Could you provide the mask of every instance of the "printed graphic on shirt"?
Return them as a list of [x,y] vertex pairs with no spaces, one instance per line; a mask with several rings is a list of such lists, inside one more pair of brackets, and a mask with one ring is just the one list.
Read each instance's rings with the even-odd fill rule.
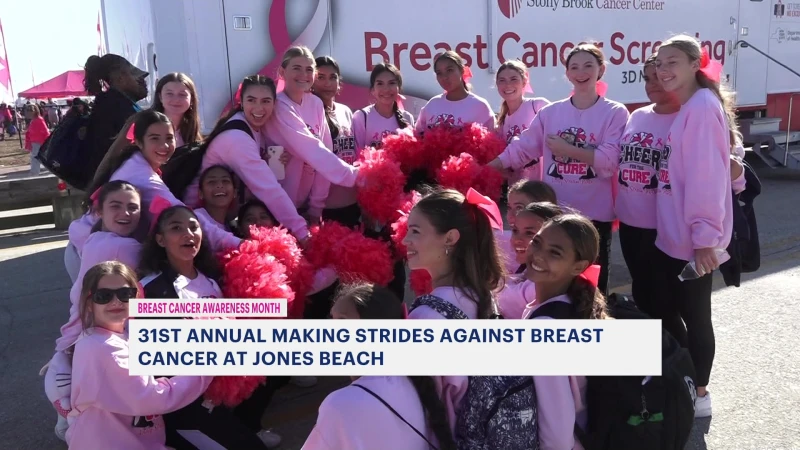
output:
[[373,133],[370,144],[369,145],[377,149],[382,148],[382,142],[384,138],[391,135],[398,134],[390,130],[385,130],[380,133]]
[[667,143],[664,147],[662,151],[662,155],[660,167],[658,176],[660,185],[660,189],[664,192],[671,192],[671,185],[669,173],[668,162],[672,151],[671,144],[671,134],[669,134],[667,138]]
[[457,126],[459,127],[464,125],[464,123],[460,117],[457,119],[451,114],[440,114],[431,118],[428,123],[428,129],[433,128],[439,126]]
[[[506,140],[507,144],[510,144],[514,137],[520,136],[524,131],[528,129],[528,127],[524,125],[518,126],[520,125],[513,125],[507,130],[506,135]],[[539,158],[535,158],[528,163],[522,168],[527,168],[535,165],[539,163]]]
[[[579,182],[583,180],[590,180],[596,178],[597,176],[594,170],[590,165],[575,159],[552,155],[553,162],[551,163],[546,172],[548,176],[562,181]],[[562,131],[558,131],[557,134],[569,143],[579,148],[585,148],[593,150],[597,148],[595,135],[591,132],[587,138],[586,131],[578,127],[571,127]]]
[[662,150],[658,147],[663,147],[665,142],[660,138],[656,139],[652,133],[646,132],[639,132],[632,134],[627,134],[622,138],[622,142],[628,142],[621,145],[620,162],[620,168],[618,176],[618,182],[620,186],[633,190],[655,192],[659,185],[658,174],[662,157]]
[[[317,139],[321,139],[321,127],[318,125],[314,127],[306,123],[306,126],[313,136],[317,138]],[[314,174],[315,172],[312,166],[304,162],[303,171],[307,174]]]
[[351,129],[340,125],[338,137],[333,141],[333,153],[345,162],[352,165],[356,160],[356,149],[354,137]]
[[133,419],[132,426],[135,428],[150,428],[155,427],[155,423],[156,419],[160,417],[159,415],[147,415],[145,416],[134,416]]

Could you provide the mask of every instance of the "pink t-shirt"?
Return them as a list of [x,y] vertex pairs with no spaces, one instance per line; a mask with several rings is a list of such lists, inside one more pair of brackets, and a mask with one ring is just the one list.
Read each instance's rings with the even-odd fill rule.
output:
[[[430,450],[428,443],[377,399],[359,387],[350,385],[328,395],[320,406],[316,424],[302,448],[304,450]],[[416,390],[407,377],[367,376],[358,379],[352,383],[361,385],[378,395],[433,444],[439,446],[432,431],[427,425],[423,408]]]
[[[333,147],[331,151],[347,164],[354,164],[358,157],[359,153],[355,143],[355,139],[353,131],[353,114],[348,106],[334,102],[334,108],[333,113],[339,130],[336,138],[332,140]],[[340,208],[352,205],[356,203],[356,187],[348,187],[331,184],[326,201],[325,208]]]
[[694,259],[694,250],[702,248],[725,249],[729,245],[733,229],[732,192],[730,173],[730,160],[731,146],[727,121],[722,105],[715,95],[708,89],[703,88],[698,90],[681,108],[675,119],[668,135],[659,173],[659,188],[656,199],[657,213],[657,233],[656,246],[668,255],[679,260],[690,261]]
[[[600,97],[596,103],[587,109],[581,110],[573,106],[570,98],[547,105],[537,115],[529,128],[511,142],[499,158],[505,168],[520,169],[535,159],[541,158],[544,181],[553,187],[561,204],[575,208],[592,220],[610,223],[615,218],[613,201],[612,182],[619,166],[619,143],[629,115],[625,105]],[[578,147],[594,149],[594,164],[590,165],[570,158],[555,158],[546,143],[547,135],[558,135],[575,143]]]
[[654,111],[654,105],[651,104],[635,111],[631,114],[621,140],[620,166],[617,178],[617,196],[615,202],[615,209],[618,220],[627,225],[640,228],[656,229],[656,194],[658,190],[658,171],[667,137],[677,113],[667,114],[659,114]]
[[451,101],[446,98],[446,94],[441,94],[434,97],[421,109],[416,125],[416,131],[423,132],[429,128],[442,125],[461,127],[471,123],[478,123],[491,130],[495,129],[494,113],[490,105],[485,99],[470,92],[465,99],[457,101]]
[[369,146],[378,148],[381,144],[382,140],[387,136],[401,132],[413,134],[414,126],[414,118],[408,111],[402,110],[399,112],[409,125],[405,129],[400,129],[396,116],[386,117],[382,116],[377,110],[374,105],[370,105],[353,113],[353,131],[356,146],[359,150]]
[[[528,129],[536,115],[542,108],[550,103],[547,99],[541,98],[531,98],[525,100],[515,112],[506,116],[502,126],[498,125],[498,132],[503,139],[508,143]],[[508,180],[509,185],[523,179],[540,181],[542,179],[541,166],[538,159],[529,162],[530,166],[519,170],[514,171]]]
[[69,427],[65,437],[70,449],[91,450],[165,450],[166,435],[162,415],[178,410],[193,402],[205,392],[213,377],[180,376],[156,379],[151,376],[130,376],[128,370],[129,349],[127,336],[111,332],[101,328],[92,328],[76,343],[73,361],[71,403],[74,408],[68,417]]

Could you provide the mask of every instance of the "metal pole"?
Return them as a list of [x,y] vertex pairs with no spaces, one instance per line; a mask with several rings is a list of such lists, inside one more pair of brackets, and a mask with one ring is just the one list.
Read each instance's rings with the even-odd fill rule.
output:
[[797,95],[793,93],[790,97],[788,117],[787,124],[787,129],[785,145],[785,152],[783,164],[785,168],[788,164],[789,146],[789,142],[791,129],[792,113],[794,95]]

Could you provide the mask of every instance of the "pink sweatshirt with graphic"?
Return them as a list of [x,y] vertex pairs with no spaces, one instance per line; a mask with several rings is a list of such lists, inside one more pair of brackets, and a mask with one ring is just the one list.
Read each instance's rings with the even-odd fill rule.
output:
[[[594,105],[587,109],[581,110],[573,106],[569,98],[545,106],[537,115],[529,128],[511,142],[499,158],[505,168],[520,169],[539,157],[543,173],[543,180],[553,187],[561,204],[575,208],[592,220],[610,223],[615,219],[612,190],[612,182],[619,166],[619,141],[623,133],[629,115],[625,105],[601,97]],[[555,158],[546,143],[547,135],[559,135],[580,147],[594,149],[594,165],[590,165],[576,160]]]
[[[328,395],[320,406],[316,423],[301,450],[430,450],[428,443],[410,427],[373,396],[359,387],[349,385]],[[411,381],[405,377],[363,376],[352,383],[361,385],[378,395],[433,444],[438,445],[433,432],[428,426],[419,396]]]
[[488,101],[470,92],[465,99],[457,101],[449,101],[444,93],[431,98],[427,104],[421,110],[416,125],[416,131],[421,133],[432,127],[442,125],[461,127],[473,123],[478,123],[491,130],[495,130],[495,115]]
[[367,146],[378,148],[385,137],[402,132],[410,134],[413,134],[415,124],[413,115],[407,111],[401,109],[400,113],[409,125],[405,129],[400,129],[396,116],[392,115],[388,118],[381,115],[377,110],[374,105],[370,105],[353,113],[353,131],[356,147],[359,151]]
[[[507,115],[501,127],[498,123],[498,134],[508,143],[528,129],[536,115],[542,108],[550,103],[547,99],[539,97],[536,98],[524,99],[519,108],[512,114]],[[508,178],[509,185],[523,179],[539,181],[542,179],[541,166],[537,160],[529,167],[514,171]]]
[[[536,391],[540,450],[583,450],[583,447],[574,435],[574,427],[576,423],[585,431],[588,420],[586,400],[587,378],[582,376],[533,376]],[[572,303],[565,294],[551,299],[539,304],[529,304],[524,311],[523,319],[527,319],[538,307],[551,302]],[[554,320],[549,317],[543,316],[535,319]]]
[[82,326],[79,315],[80,298],[84,277],[88,270],[100,263],[108,261],[117,261],[127,265],[135,271],[140,261],[140,252],[142,244],[130,237],[123,237],[111,232],[97,231],[90,234],[85,243],[78,276],[70,291],[70,313],[69,320],[61,328],[61,335],[56,341],[56,351],[63,351],[73,345],[80,335]]
[[[261,158],[265,147],[265,139],[262,131],[251,128],[253,139],[242,130],[228,130],[219,134],[209,145],[204,157],[200,173],[213,165],[222,165],[231,169],[244,183],[252,194],[264,203],[280,223],[299,239],[305,238],[308,234],[307,223],[298,213],[291,199],[283,189],[265,160]],[[199,173],[198,176],[186,190],[186,203],[195,207],[199,207]],[[244,114],[240,112],[231,117],[231,120],[242,120],[247,123]]]
[[654,111],[654,103],[633,112],[630,116],[620,143],[620,168],[615,182],[617,186],[617,194],[615,202],[615,209],[617,217],[621,222],[634,227],[649,229],[656,229],[656,195],[658,191],[658,171],[669,131],[678,113],[660,114]]
[[[350,108],[345,105],[334,102],[333,107],[334,119],[338,127],[338,134],[336,138],[332,140],[332,150],[335,155],[348,164],[353,165],[358,158],[359,152],[356,146],[353,130],[353,114]],[[340,208],[352,205],[356,203],[356,188],[331,184],[326,201],[325,207],[331,209]]]
[[732,189],[730,175],[730,159],[731,145],[726,117],[720,101],[709,89],[699,89],[681,108],[670,129],[659,173],[659,188],[656,199],[657,213],[657,233],[656,246],[668,255],[679,260],[690,261],[694,259],[694,250],[702,248],[725,248],[729,245],[733,228]]
[[[468,376],[434,376],[438,393],[445,406],[452,431],[455,431],[457,412],[468,387]],[[460,289],[450,286],[444,286],[433,289],[431,295],[438,297],[452,304],[458,308],[470,319],[478,319],[478,308],[476,303],[463,293]],[[427,306],[419,306],[409,313],[408,319],[436,320],[446,320],[444,316]]]
[[101,328],[92,328],[77,342],[73,358],[72,387],[71,402],[73,409],[68,418],[70,425],[66,435],[66,440],[70,449],[81,450],[165,450],[166,435],[162,415],[178,410],[193,402],[205,392],[213,377],[180,376],[156,379],[151,376],[131,376],[128,372],[129,347],[127,337]]

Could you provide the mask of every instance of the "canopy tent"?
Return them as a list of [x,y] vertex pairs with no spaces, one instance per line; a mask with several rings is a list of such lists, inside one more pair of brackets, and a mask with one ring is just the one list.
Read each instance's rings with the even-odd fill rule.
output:
[[63,73],[53,78],[20,93],[19,97],[34,99],[58,98],[84,96],[88,95],[84,87],[84,70],[72,70]]

